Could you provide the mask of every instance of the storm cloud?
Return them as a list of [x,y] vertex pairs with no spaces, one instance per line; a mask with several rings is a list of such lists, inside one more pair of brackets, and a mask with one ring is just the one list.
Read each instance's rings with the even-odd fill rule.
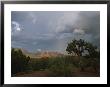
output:
[[100,12],[96,11],[32,11],[23,11],[25,12],[17,11],[12,11],[11,16],[12,29],[12,33],[11,37],[12,43],[11,42],[12,47],[23,48],[28,50],[29,51],[45,50],[56,51],[65,52],[66,47],[68,42],[69,42],[73,39],[83,39],[90,42],[99,47],[100,47]]

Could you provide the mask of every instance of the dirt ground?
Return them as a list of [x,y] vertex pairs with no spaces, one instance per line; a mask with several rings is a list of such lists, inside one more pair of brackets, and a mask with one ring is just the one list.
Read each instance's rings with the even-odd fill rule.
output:
[[[35,71],[26,73],[25,72],[19,73],[16,74],[15,77],[49,77],[48,73],[49,74],[47,71]],[[87,72],[73,72],[73,76],[76,77],[99,77],[100,75],[96,73],[91,72],[93,73]]]

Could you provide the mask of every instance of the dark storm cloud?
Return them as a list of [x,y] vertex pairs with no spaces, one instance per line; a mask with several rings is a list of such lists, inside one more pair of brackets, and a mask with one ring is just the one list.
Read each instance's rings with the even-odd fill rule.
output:
[[74,32],[74,29],[80,29],[81,30],[82,29],[85,33],[89,34],[93,33],[91,34],[99,34],[100,30],[100,13],[98,12],[80,12],[78,15],[78,17],[76,21],[74,22],[68,23],[70,24],[66,23],[64,28],[65,29],[60,32],[64,33],[70,33]]
[[79,12],[77,20],[74,22],[68,23],[70,24],[66,23],[64,28],[61,32],[60,30],[59,33],[72,33],[75,35],[73,36],[77,38],[76,39],[82,38],[94,43],[95,44],[99,46],[100,38],[100,13],[98,12]]
[[92,12],[94,11],[88,12],[81,11],[83,12],[72,11],[64,12],[50,12],[46,11],[42,12],[21,12],[17,11],[19,12],[12,12],[12,24],[13,22],[15,23],[14,28],[12,26],[12,30],[14,29],[15,32],[12,31],[12,47],[15,47],[24,48],[31,51],[36,51],[37,49],[46,50],[61,51],[65,51],[65,49],[67,45],[67,43],[73,39],[77,39],[81,38],[91,42],[96,45],[99,46],[100,44],[100,12]]
[[84,30],[85,34],[84,36],[86,36],[87,34],[87,36],[91,35],[90,38],[88,38],[86,39],[90,41],[94,43],[93,44],[97,45],[99,48],[100,44],[100,12],[88,12],[88,14],[85,14],[85,12],[81,12],[80,15],[81,16],[79,20],[76,22],[80,24],[78,25]]
[[80,17],[81,15],[80,19],[75,23],[79,23],[79,27],[82,27],[85,31],[87,34],[100,34],[100,14],[101,13],[97,12],[92,13],[94,12],[88,12],[88,14],[85,14],[85,12],[80,12]]

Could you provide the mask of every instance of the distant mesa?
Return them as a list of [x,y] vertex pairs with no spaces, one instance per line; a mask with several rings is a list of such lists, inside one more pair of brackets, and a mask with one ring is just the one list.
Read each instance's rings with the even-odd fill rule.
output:
[[27,56],[29,56],[31,58],[48,58],[60,56],[61,56],[65,55],[59,52],[49,51],[40,51],[35,53],[29,52],[27,50],[20,48],[15,48],[15,50],[21,50],[23,53],[24,54]]
[[58,52],[50,52],[46,51],[44,52],[40,52],[40,53],[39,57],[44,58],[55,57],[59,56],[63,56],[64,55]]

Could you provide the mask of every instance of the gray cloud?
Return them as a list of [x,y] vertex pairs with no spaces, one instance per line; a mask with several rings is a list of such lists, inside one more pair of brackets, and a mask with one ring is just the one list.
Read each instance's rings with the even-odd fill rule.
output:
[[79,12],[75,11],[61,12],[51,12],[45,11],[37,12],[21,12],[17,11],[19,12],[12,12],[12,23],[13,25],[13,21],[17,23],[16,25],[14,22],[14,27],[11,28],[16,30],[18,29],[16,28],[23,28],[22,33],[21,31],[19,32],[18,33],[14,32],[13,31],[14,35],[12,35],[12,47],[17,47],[26,49],[32,51],[37,51],[38,49],[43,50],[63,51],[65,51],[67,44],[67,43],[73,39],[79,39],[81,38],[85,40],[89,41],[98,46],[100,46],[100,12],[90,11],[92,12],[85,12],[83,11]]
[[[61,22],[64,22],[60,25],[56,27],[58,28],[60,27],[60,29],[58,29],[60,34],[63,33],[61,34],[66,33],[71,33],[70,35],[77,39],[81,38],[94,43],[94,44],[99,46],[100,45],[99,41],[100,43],[100,12],[96,11],[98,12],[78,12],[76,18],[72,20],[72,16],[74,15],[67,15],[65,16],[69,16],[69,20],[68,21],[68,17],[64,17],[65,19],[66,20]],[[60,21],[62,20],[57,20]],[[97,41],[96,39],[97,37]],[[75,35],[72,35],[73,34]]]

